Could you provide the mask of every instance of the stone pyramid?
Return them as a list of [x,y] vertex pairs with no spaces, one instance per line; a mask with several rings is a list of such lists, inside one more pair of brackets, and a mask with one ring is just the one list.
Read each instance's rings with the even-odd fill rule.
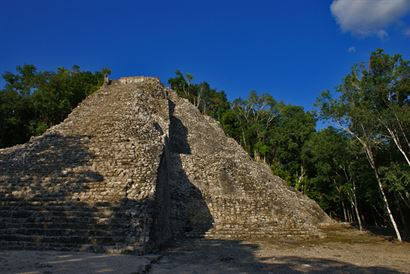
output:
[[88,97],[62,123],[51,128],[41,136],[32,138],[28,143],[0,150],[0,248],[22,249],[88,250],[114,252],[145,252],[177,237],[202,237],[232,239],[261,238],[303,238],[320,236],[320,225],[333,222],[314,201],[288,187],[282,179],[273,175],[268,166],[253,161],[233,139],[226,137],[218,122],[202,114],[191,104],[160,84],[159,79],[143,77],[127,77],[114,81]]

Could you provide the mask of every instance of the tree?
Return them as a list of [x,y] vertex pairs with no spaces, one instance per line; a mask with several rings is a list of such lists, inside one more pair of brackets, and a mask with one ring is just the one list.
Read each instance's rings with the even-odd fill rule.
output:
[[410,170],[404,155],[408,155],[408,141],[410,116],[408,110],[408,80],[405,63],[402,59],[387,62],[379,60],[388,60],[378,51],[368,65],[355,66],[351,73],[345,79],[339,90],[340,97],[332,98],[327,91],[318,101],[321,111],[319,118],[329,119],[343,127],[344,131],[330,128],[315,132],[316,116],[300,107],[278,102],[269,94],[259,94],[253,90],[246,99],[238,98],[229,103],[224,92],[211,88],[208,82],[194,83],[192,75],[187,79],[180,71],[169,82],[179,95],[186,98],[203,113],[211,116],[218,120],[227,135],[235,139],[254,159],[269,164],[274,173],[286,180],[289,184],[317,201],[331,215],[350,223],[355,223],[360,228],[370,225],[384,226],[388,223],[392,223],[391,216],[400,216],[397,225],[408,227],[410,207],[410,186],[408,182]]
[[172,78],[169,79],[168,82],[173,90],[176,91],[179,96],[189,99],[191,94],[190,89],[190,81],[192,81],[193,77],[192,75],[188,73],[184,76],[182,72],[178,70],[176,70],[175,75],[176,73],[176,77]]
[[304,111],[303,107],[290,105],[286,105],[283,103],[278,104],[278,115],[276,119],[276,123],[270,134],[271,136],[270,145],[272,148],[272,158],[276,163],[273,171],[283,174],[283,170],[288,174],[287,178],[291,185],[300,190],[303,190],[303,184],[306,177],[306,169],[301,159],[302,149],[304,144],[315,130],[316,121],[312,114]]
[[364,89],[363,93],[367,96],[363,98],[366,103],[367,109],[385,131],[385,135],[391,138],[393,142],[404,158],[410,167],[410,145],[408,135],[410,128],[408,127],[410,120],[410,62],[403,59],[401,55],[390,56],[384,53],[380,48],[372,54],[368,67],[363,66],[359,69],[355,83],[356,87]]
[[0,92],[0,147],[4,147],[26,142],[31,136],[41,134],[49,127],[64,120],[67,115],[87,96],[99,88],[103,83],[103,72],[95,72],[81,71],[79,66],[75,66],[70,70],[62,67],[58,68],[56,72],[46,71],[38,71],[34,65],[25,65],[16,67],[16,73],[7,72],[2,75],[5,82],[5,86]]
[[187,99],[203,113],[209,115],[217,120],[221,120],[223,113],[229,109],[229,103],[227,99],[224,91],[219,91],[219,92],[215,89],[211,88],[207,82],[203,82],[199,84],[194,84],[192,74],[188,73],[184,75],[181,71],[177,70],[176,73],[176,77],[168,79],[168,82],[173,90],[180,96]]
[[[394,111],[389,107],[390,103],[398,105],[408,105],[406,94],[401,88],[404,84],[407,88],[407,79],[400,73],[393,73],[395,67],[396,59],[401,59],[396,56],[391,57],[384,54],[382,50],[378,50],[371,55],[369,65],[354,66],[351,73],[346,76],[343,82],[337,89],[339,96],[333,99],[328,91],[324,92],[317,102],[321,112],[321,117],[330,120],[348,133],[361,144],[373,172],[388,215],[391,223],[396,233],[398,240],[402,241],[400,233],[384,188],[380,171],[380,165],[377,160],[375,155],[380,146],[382,146],[389,142],[388,137],[384,134],[385,128],[388,131],[393,129],[387,121],[394,120],[389,118],[394,116]],[[401,132],[403,140],[407,138],[405,130],[408,126],[405,121],[401,121],[403,130]],[[404,75],[407,75],[407,68],[400,68],[399,71],[406,71]],[[389,135],[393,139],[399,136],[393,137],[396,133]],[[394,87],[386,92],[386,89],[390,86]],[[402,64],[409,64],[403,61]],[[397,142],[398,138],[395,142],[398,148]]]
[[[357,196],[359,184],[362,180],[359,175],[364,171],[360,169],[363,164],[362,156],[354,140],[345,134],[331,127],[310,135],[310,139],[305,142],[302,152],[302,160],[307,169],[308,177],[306,191],[308,195],[316,198],[324,209],[334,215],[343,215],[344,220],[350,222],[354,219],[356,219],[359,229],[362,230],[362,221]],[[351,207],[349,210],[349,203]]]
[[264,162],[267,162],[268,154],[270,150],[268,146],[268,140],[269,138],[268,133],[274,122],[277,115],[276,102],[272,96],[266,93],[259,95],[255,91],[251,91],[247,100],[237,99],[232,102],[232,107],[237,116],[237,118],[240,122],[241,137],[240,141],[248,152],[258,160],[262,157]]

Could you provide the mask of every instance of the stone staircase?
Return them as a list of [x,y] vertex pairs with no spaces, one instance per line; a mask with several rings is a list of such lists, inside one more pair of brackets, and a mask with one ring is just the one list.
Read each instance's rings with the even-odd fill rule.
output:
[[[2,198],[0,204],[0,245],[2,248],[15,249],[36,249],[79,250],[107,251],[116,248],[119,252],[127,246],[117,244],[126,242],[127,231],[131,228],[128,225],[130,221],[128,217],[122,212],[120,207],[114,208],[110,205],[96,204],[94,208],[80,204],[68,203],[65,201],[58,201],[50,199],[44,200],[39,199],[30,202],[14,199],[8,199]],[[138,250],[134,247],[134,251]]]
[[42,136],[32,138],[29,143],[0,150],[0,248],[21,249],[89,250],[115,252],[132,252],[141,253],[150,245],[151,225],[154,220],[155,194],[160,158],[163,151],[163,135],[167,132],[160,133],[154,123],[160,124],[166,129],[168,124],[159,117],[153,122],[153,113],[164,113],[163,118],[167,119],[167,104],[158,80],[150,78],[138,78],[138,81],[125,84],[118,83],[103,87],[83,101],[62,123],[51,128]]
[[[234,224],[225,226],[224,228],[213,228],[205,233],[204,238],[211,239],[243,240],[246,239],[266,240],[283,239],[301,240],[311,238],[315,235],[315,231],[310,231],[298,228],[294,229],[284,228],[280,228],[272,226],[271,229],[267,230],[265,229],[261,230],[260,227],[238,226]],[[316,237],[320,237],[320,234],[316,233]]]

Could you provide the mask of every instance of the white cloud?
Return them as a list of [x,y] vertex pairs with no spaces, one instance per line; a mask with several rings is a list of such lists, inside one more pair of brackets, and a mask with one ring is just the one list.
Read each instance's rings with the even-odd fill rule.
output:
[[356,48],[353,46],[348,48],[348,53],[355,53],[356,52]]
[[408,28],[404,30],[404,35],[410,37],[410,28]]
[[378,32],[376,33],[379,38],[383,40],[384,39],[388,37],[388,33],[384,30],[378,30],[380,31],[376,31]]
[[410,0],[333,0],[333,1],[330,7],[331,11],[337,22],[341,27],[344,32],[351,32],[362,36],[375,35],[379,36],[380,38],[384,38],[388,35],[385,29],[388,25],[396,21],[410,11]]

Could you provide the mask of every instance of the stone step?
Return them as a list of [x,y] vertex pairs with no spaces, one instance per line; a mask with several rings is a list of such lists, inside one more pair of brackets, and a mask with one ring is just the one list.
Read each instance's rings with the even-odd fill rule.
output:
[[34,242],[12,241],[0,241],[0,247],[3,249],[8,249],[13,250],[11,249],[17,250],[15,249],[36,250],[46,250],[46,249],[50,250],[71,251],[79,250],[81,249],[81,245],[67,243],[63,244],[59,243],[48,243]]
[[315,234],[310,231],[299,229],[290,229],[266,230],[262,229],[253,231],[239,230],[232,229],[230,230],[211,230],[206,232],[204,236],[206,238],[232,238],[230,239],[248,238],[304,238],[315,237]]
[[54,236],[32,235],[26,235],[14,234],[12,235],[0,235],[0,242],[4,241],[5,242],[22,242],[45,243],[49,243],[70,244],[74,245],[91,244],[99,244],[110,245],[120,242],[124,239],[119,239],[111,237],[92,237],[70,236]]
[[279,234],[277,233],[285,234],[283,233],[298,234],[302,234],[311,233],[311,231],[307,231],[300,229],[279,229],[275,230],[269,229],[270,230],[262,229],[257,230],[237,229],[231,229],[227,230],[210,230],[205,233],[208,234],[224,234],[224,233],[228,234],[237,233],[250,234],[252,233],[257,234],[261,234],[269,232]]
[[123,220],[127,218],[123,213],[119,212],[105,211],[107,212],[98,212],[76,211],[67,211],[63,210],[53,211],[41,211],[33,210],[19,209],[17,210],[0,210],[0,218],[18,218],[16,219],[23,218],[39,217],[48,218],[66,218],[73,219],[71,218],[86,219],[104,219],[108,218],[113,219],[113,218],[117,219],[121,219]]
[[74,218],[70,220],[66,219],[39,218],[37,219],[33,218],[33,220],[21,219],[20,220],[15,218],[8,219],[0,219],[0,229],[24,228],[41,229],[83,229],[85,228],[91,230],[119,230],[124,229],[128,227],[128,223],[117,220],[113,221],[109,220],[106,223],[102,222],[97,223],[95,220]]
[[100,244],[76,244],[64,243],[52,242],[50,243],[36,242],[8,241],[0,241],[0,246],[2,249],[15,250],[45,250],[68,251],[76,251],[97,252],[101,252],[115,254],[127,254],[131,253],[139,255],[144,255],[145,251],[145,247],[142,245],[125,245],[120,243],[99,245]]
[[25,210],[12,210],[8,211],[4,210],[0,210],[0,218],[26,218],[34,216],[38,216],[61,217],[68,217],[83,218],[87,218],[102,217],[107,215],[102,212],[93,212],[71,211],[47,211]]
[[127,218],[101,218],[97,217],[89,218],[81,218],[73,216],[66,217],[34,215],[29,217],[23,218],[0,218],[0,229],[2,226],[1,224],[6,224],[13,227],[13,224],[20,226],[30,226],[36,224],[44,224],[44,227],[48,227],[51,225],[55,225],[58,227],[64,227],[64,225],[78,224],[80,227],[85,226],[118,227],[123,227],[130,220]]
[[21,235],[28,235],[28,236],[32,235],[53,236],[82,236],[103,237],[109,237],[124,238],[117,232],[121,231],[116,230],[115,234],[112,230],[80,229],[48,229],[34,228],[6,228],[0,229],[0,235],[12,235],[16,234]]
[[1,197],[0,204],[1,208],[6,207],[24,207],[24,206],[36,208],[46,208],[50,207],[51,208],[55,207],[62,208],[71,208],[75,209],[75,208],[83,210],[87,210],[91,211],[95,209],[92,208],[97,208],[101,210],[104,209],[119,209],[119,207],[113,206],[113,204],[109,202],[98,202],[94,204],[90,205],[79,203],[69,202],[65,200],[53,199],[49,199],[46,197],[34,197],[28,201],[23,200],[16,198],[12,198],[14,197],[9,198]]

